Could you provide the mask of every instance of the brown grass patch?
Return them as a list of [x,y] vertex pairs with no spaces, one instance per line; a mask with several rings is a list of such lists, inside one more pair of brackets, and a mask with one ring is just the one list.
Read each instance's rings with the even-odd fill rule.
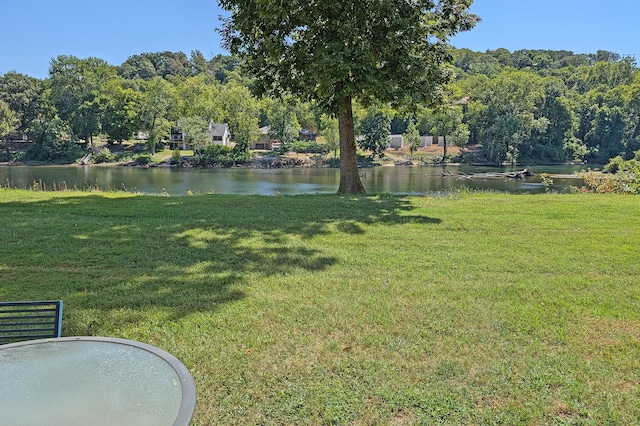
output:
[[582,329],[578,332],[579,339],[581,344],[585,349],[585,355],[587,359],[592,360],[598,358],[611,359],[616,358],[616,354],[622,352],[626,352],[630,350],[637,350],[638,345],[640,345],[640,321],[608,318],[585,317],[582,322]]
[[632,321],[619,319],[603,318],[588,317],[583,319],[584,333],[583,342],[588,346],[617,346],[625,344],[631,340],[640,340],[640,321]]

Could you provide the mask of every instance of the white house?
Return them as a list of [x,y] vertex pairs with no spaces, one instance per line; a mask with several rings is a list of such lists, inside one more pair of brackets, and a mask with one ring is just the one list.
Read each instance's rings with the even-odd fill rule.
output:
[[208,132],[210,139],[213,144],[228,146],[231,144],[231,134],[229,130],[228,124],[224,123],[221,124],[210,122]]
[[[210,121],[209,126],[207,131],[209,143],[228,146],[231,144],[231,136],[228,124],[224,123],[221,124]],[[170,149],[178,149],[182,150],[193,149],[185,140],[185,133],[182,131],[180,122],[178,122],[176,127],[171,131],[169,142]]]

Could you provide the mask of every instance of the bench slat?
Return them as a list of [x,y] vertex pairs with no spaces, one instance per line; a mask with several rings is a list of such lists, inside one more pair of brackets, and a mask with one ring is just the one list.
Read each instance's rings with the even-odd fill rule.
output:
[[8,343],[14,341],[42,338],[61,337],[62,313],[63,301],[58,301],[3,302],[0,302],[0,342]]

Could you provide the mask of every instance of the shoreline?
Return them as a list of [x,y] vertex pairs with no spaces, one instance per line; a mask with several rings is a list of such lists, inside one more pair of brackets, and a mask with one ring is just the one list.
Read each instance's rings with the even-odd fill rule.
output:
[[[222,165],[204,166],[172,164],[168,161],[146,164],[138,164],[134,161],[127,161],[108,163],[97,163],[81,164],[77,162],[67,163],[32,162],[0,162],[0,166],[55,167],[69,167],[73,166],[84,167],[126,167],[149,168],[159,167],[163,168],[188,169],[225,168],[337,168],[340,167],[316,161],[310,161],[293,157],[282,156],[292,160],[282,162],[274,161],[272,167],[265,167],[265,162],[253,160],[248,163],[228,166]],[[521,167],[525,168],[545,166],[580,166],[598,168],[603,166],[577,162],[554,162],[532,163],[501,164],[489,163],[425,163],[408,161],[359,164],[358,168],[389,167],[412,167],[416,166],[435,167],[459,166],[504,168],[513,167]]]

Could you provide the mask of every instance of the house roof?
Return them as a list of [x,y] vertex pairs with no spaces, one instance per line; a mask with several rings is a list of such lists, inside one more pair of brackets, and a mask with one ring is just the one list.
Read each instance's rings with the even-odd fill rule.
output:
[[216,123],[210,122],[209,129],[212,135],[215,136],[223,136],[227,133],[229,133],[229,128],[227,123]]

